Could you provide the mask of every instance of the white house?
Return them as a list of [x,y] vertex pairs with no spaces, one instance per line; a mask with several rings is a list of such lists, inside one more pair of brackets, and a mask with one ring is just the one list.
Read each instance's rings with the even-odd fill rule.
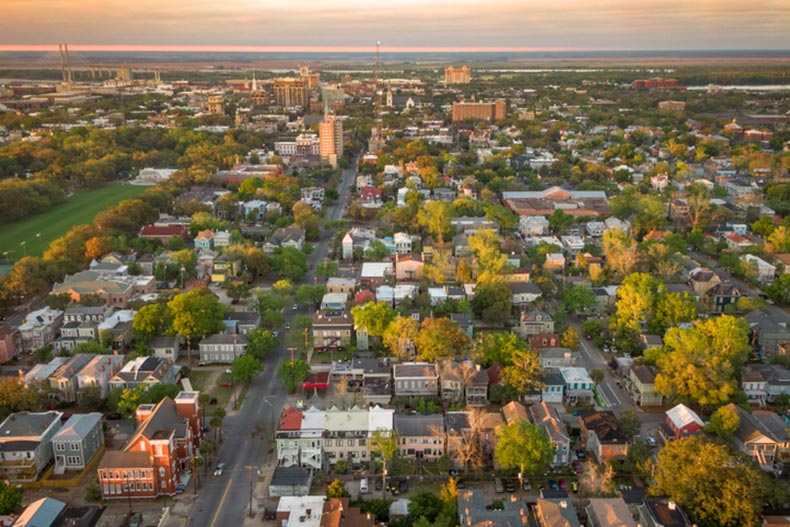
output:
[[585,230],[589,236],[596,237],[601,237],[606,229],[606,224],[603,222],[597,221],[588,222],[585,226]]
[[763,284],[770,284],[776,278],[777,267],[769,263],[757,256],[749,254],[741,255],[741,260],[747,267],[751,267],[756,273],[756,277],[757,281]]
[[543,216],[521,216],[519,219],[519,231],[526,237],[546,236],[549,232],[549,221]]
[[393,235],[395,250],[396,254],[402,255],[407,254],[412,252],[413,241],[410,235],[402,232],[398,232]]

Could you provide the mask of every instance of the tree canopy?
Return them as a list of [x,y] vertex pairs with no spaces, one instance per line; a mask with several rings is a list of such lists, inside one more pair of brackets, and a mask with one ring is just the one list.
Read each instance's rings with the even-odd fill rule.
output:
[[543,474],[555,457],[555,451],[545,433],[536,425],[523,420],[518,420],[511,424],[501,426],[497,433],[498,440],[496,444],[494,453],[497,463],[501,466],[507,468],[517,468],[525,477],[532,477]]

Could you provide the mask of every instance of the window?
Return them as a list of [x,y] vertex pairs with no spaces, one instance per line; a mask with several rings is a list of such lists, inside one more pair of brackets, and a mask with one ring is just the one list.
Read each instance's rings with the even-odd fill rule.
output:
[[76,451],[80,451],[81,449],[81,443],[79,442],[71,442],[70,445],[70,449]]
[[159,469],[160,477],[164,477],[165,475],[165,471],[164,467],[160,467]]
[[59,443],[55,443],[55,450],[58,451],[64,451],[66,450],[65,445],[65,443],[57,442]]
[[336,442],[336,446],[340,447],[343,446],[343,440],[341,439],[337,439]]
[[349,439],[348,441],[348,445],[347,446],[351,447],[355,446],[355,441],[353,439]]
[[67,456],[67,464],[72,465],[80,465],[81,463],[81,458],[78,456]]
[[110,494],[111,492],[111,486],[107,484],[104,484],[103,487],[103,494],[106,495]]

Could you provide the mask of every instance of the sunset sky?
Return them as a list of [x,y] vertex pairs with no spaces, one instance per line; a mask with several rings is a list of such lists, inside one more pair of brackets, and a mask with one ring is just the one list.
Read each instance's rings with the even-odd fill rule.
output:
[[237,46],[249,51],[296,46],[303,50],[368,49],[379,39],[385,50],[476,48],[530,50],[790,49],[790,0],[392,0],[61,0],[3,0],[0,18],[0,50],[49,48],[57,42],[67,42],[75,49],[155,49],[234,50]]

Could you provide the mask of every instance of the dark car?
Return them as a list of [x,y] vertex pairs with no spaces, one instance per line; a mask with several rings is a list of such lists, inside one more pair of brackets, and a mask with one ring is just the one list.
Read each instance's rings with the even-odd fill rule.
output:
[[218,399],[215,397],[211,397],[210,402],[209,400],[209,405],[214,405],[218,404]]
[[405,479],[401,479],[399,482],[398,489],[400,493],[404,493],[408,492],[408,481]]
[[382,490],[383,486],[382,480],[380,477],[376,477],[378,478],[375,478],[374,487],[376,491],[378,491]]
[[557,481],[555,480],[550,480],[549,483],[550,488],[555,491],[559,490],[559,485]]
[[456,488],[461,490],[466,489],[466,485],[464,480],[460,479],[459,478],[456,482]]
[[266,508],[264,512],[264,519],[267,520],[275,520],[277,516],[276,511],[275,509],[270,509]]
[[585,460],[586,458],[586,454],[584,450],[580,449],[576,451],[577,457],[580,460]]
[[578,461],[574,461],[573,463],[573,467],[575,471],[577,474],[585,472],[584,471],[584,466],[582,462]]
[[108,420],[118,420],[122,419],[122,417],[120,413],[116,412],[111,412],[113,413],[108,414],[107,417]]
[[516,491],[516,487],[513,481],[513,480],[508,479],[504,479],[503,481],[504,487],[506,491],[507,492],[511,493]]

